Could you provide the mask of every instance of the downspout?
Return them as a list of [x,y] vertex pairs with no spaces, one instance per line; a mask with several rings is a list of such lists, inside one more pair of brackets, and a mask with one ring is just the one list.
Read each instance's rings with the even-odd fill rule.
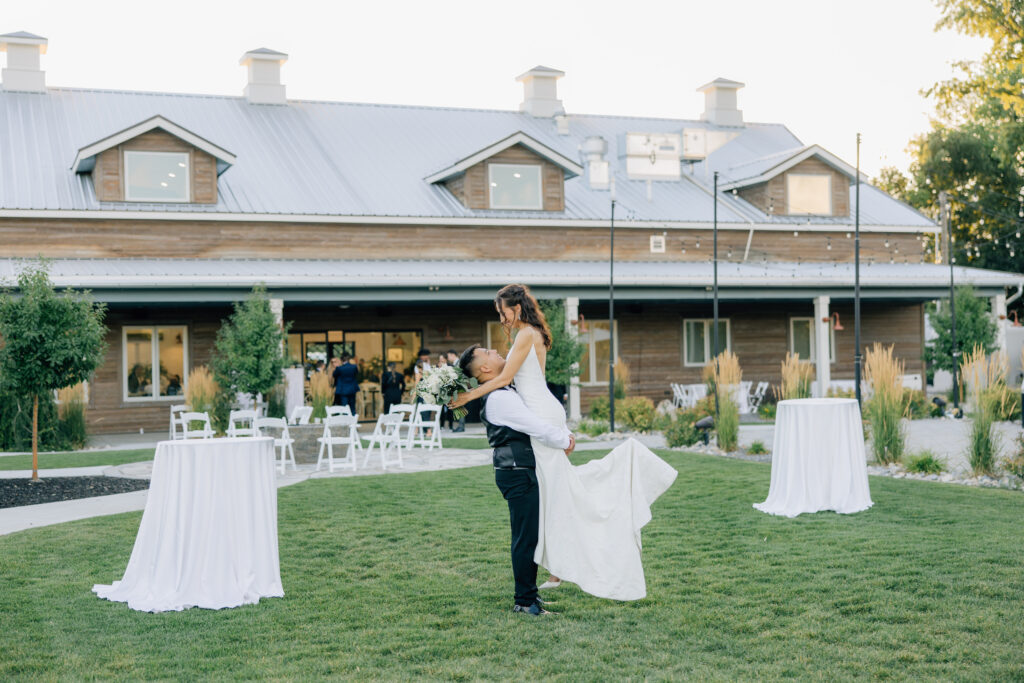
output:
[[1005,300],[1005,304],[1008,306],[1020,298],[1024,292],[1024,281],[1017,284],[1017,291]]

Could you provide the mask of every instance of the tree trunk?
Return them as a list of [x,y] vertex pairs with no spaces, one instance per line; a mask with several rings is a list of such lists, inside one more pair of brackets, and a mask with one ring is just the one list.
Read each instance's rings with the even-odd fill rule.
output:
[[32,434],[32,481],[38,481],[38,408],[39,402],[38,395],[34,396],[33,411]]

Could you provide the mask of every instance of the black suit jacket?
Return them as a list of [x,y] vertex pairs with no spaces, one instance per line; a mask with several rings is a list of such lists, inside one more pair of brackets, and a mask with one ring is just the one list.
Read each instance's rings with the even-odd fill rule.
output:
[[402,395],[405,389],[405,383],[404,376],[398,372],[391,371],[383,373],[381,379],[382,397],[392,403],[401,401]]

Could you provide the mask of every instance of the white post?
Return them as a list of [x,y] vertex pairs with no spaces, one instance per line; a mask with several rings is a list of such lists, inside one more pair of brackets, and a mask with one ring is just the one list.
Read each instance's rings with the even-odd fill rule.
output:
[[[571,338],[575,339],[578,335],[579,301],[579,297],[567,297],[565,301],[566,323],[568,332]],[[569,394],[569,414],[568,416],[570,420],[577,421],[581,419],[581,409],[579,379],[577,375],[570,379]]]
[[1007,349],[1006,318],[1007,313],[1006,300],[1006,296],[1005,293],[991,297],[990,306],[992,315],[997,328],[996,341],[997,350],[1005,353]]
[[814,297],[814,339],[816,358],[817,397],[825,397],[831,381],[830,372],[830,335],[831,331],[829,306],[831,297],[825,296]]

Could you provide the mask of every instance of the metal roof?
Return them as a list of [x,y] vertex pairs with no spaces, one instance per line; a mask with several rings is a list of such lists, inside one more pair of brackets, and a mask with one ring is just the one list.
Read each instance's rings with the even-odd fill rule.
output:
[[[227,293],[227,301],[259,283],[286,297],[293,291],[320,292],[358,290],[364,300],[366,290],[419,292],[419,298],[443,299],[451,293],[434,292],[432,288],[454,288],[460,292],[456,298],[466,298],[481,289],[491,291],[512,281],[525,282],[536,288],[590,290],[606,296],[608,265],[606,261],[306,260],[270,259],[56,259],[48,261],[55,286],[116,292],[174,290],[178,296],[184,291]],[[850,299],[854,280],[853,263],[724,262],[719,264],[719,284],[725,298],[807,298],[823,294]],[[709,298],[712,276],[710,262],[616,262],[615,286],[626,298],[630,289],[644,292],[645,298]],[[867,297],[883,292],[887,298],[931,299],[948,290],[949,267],[928,263],[874,264],[861,266],[861,284]],[[1024,275],[955,266],[953,275],[958,283],[994,291],[1024,283]],[[20,259],[0,259],[0,280],[10,285],[27,261]]]
[[[616,172],[617,213],[624,221],[683,224],[711,222],[711,172],[803,146],[783,125],[747,123],[738,136],[702,162],[685,166],[682,180],[651,182],[627,179],[619,154],[626,132],[679,132],[685,128],[715,128],[704,121],[569,114],[567,135],[559,135],[556,122],[519,112],[290,100],[286,106],[254,105],[241,97],[53,88],[44,93],[0,92],[0,217],[26,211],[127,213],[256,216],[392,217],[433,219],[506,218],[540,224],[551,221],[608,219],[609,191],[590,188],[584,176],[566,180],[564,212],[536,212],[466,209],[441,186],[424,181],[430,174],[520,132],[570,160],[583,161],[578,148],[587,136],[600,135],[608,142],[608,158]],[[181,204],[98,202],[89,175],[71,171],[77,150],[156,116],[166,119],[237,155],[237,162],[219,178],[217,204]],[[883,226],[935,229],[932,221],[879,191],[862,193],[862,226],[869,230]],[[720,223],[804,223],[804,218],[770,217],[732,193],[721,193],[718,216]],[[820,223],[852,223],[851,217],[814,221]]]

